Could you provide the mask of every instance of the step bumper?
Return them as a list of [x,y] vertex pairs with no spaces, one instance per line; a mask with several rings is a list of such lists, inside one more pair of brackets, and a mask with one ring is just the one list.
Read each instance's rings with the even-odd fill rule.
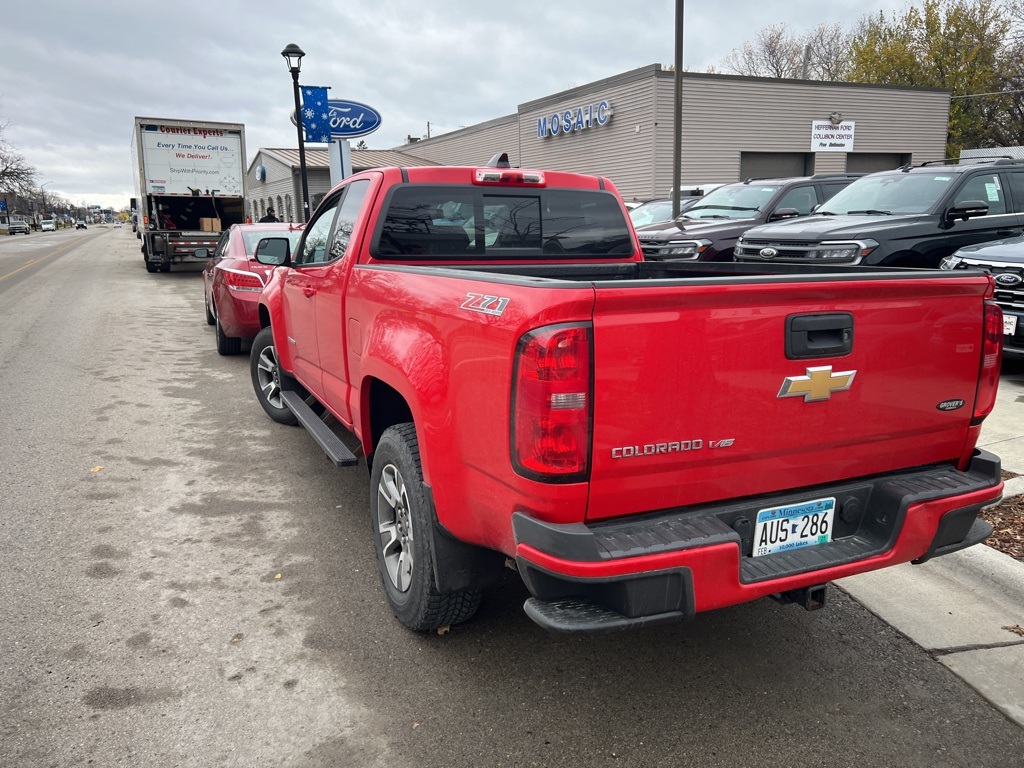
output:
[[[977,450],[969,468],[962,472],[949,467],[934,467],[695,509],[679,509],[597,524],[549,524],[518,512],[513,518],[518,569],[534,597],[525,609],[534,621],[554,631],[608,631],[689,617],[701,612],[826,583],[831,580],[911,561],[919,563],[983,541],[992,528],[976,517],[981,509],[999,501],[1002,490],[999,459],[991,453]],[[825,493],[838,499],[836,538],[825,544],[753,558],[750,521],[758,509],[819,497]]]

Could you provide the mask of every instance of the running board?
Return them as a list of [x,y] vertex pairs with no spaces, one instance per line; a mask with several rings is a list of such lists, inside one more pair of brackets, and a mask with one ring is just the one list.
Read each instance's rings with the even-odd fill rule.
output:
[[309,433],[315,441],[324,451],[330,460],[338,467],[358,466],[359,460],[341,440],[321,419],[304,400],[299,393],[292,391],[281,391],[281,398],[286,407],[295,415],[299,422]]

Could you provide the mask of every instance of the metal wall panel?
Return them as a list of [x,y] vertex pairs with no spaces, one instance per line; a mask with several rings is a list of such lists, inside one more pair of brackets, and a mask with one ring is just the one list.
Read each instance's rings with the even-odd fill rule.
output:
[[[741,152],[811,153],[811,122],[826,120],[832,112],[840,112],[844,120],[855,122],[854,153],[908,155],[915,163],[944,157],[950,92],[934,89],[914,89],[872,85],[788,80],[683,72],[681,181],[688,185],[741,180]],[[516,114],[396,149],[439,162],[472,165],[484,162],[497,151],[508,151],[513,165],[596,174],[610,178],[625,199],[663,197],[671,194],[673,153],[674,72],[654,64],[520,105]],[[555,136],[538,137],[538,119],[596,104],[603,100],[610,102],[614,114],[607,124]],[[848,165],[846,152],[815,152],[813,158],[814,173],[843,173]]]
[[[681,169],[683,183],[702,183],[740,179],[740,152],[811,152],[811,123],[816,120],[825,120],[832,112],[840,112],[845,120],[855,122],[854,152],[909,154],[915,163],[944,157],[949,105],[949,92],[933,89],[913,89],[859,84],[835,83],[683,73],[683,146]],[[659,113],[671,121],[674,89],[672,72],[658,72],[656,83]],[[846,152],[816,152],[814,160],[815,173],[838,173],[846,170]],[[658,187],[670,190],[672,149],[670,136],[658,149],[658,156],[669,160],[657,164]]]
[[[654,165],[656,126],[654,103],[654,68],[646,67],[519,106],[519,132],[524,166],[599,175],[611,179],[625,199],[649,199],[657,195],[652,170]],[[602,101],[610,103],[612,113],[605,125],[593,125],[582,130],[543,136],[538,136],[538,121],[547,119],[549,125],[554,115],[581,109],[588,113]]]
[[394,149],[444,165],[469,166],[483,165],[496,153],[507,152],[512,166],[520,165],[518,115],[514,114],[429,139],[405,144]]

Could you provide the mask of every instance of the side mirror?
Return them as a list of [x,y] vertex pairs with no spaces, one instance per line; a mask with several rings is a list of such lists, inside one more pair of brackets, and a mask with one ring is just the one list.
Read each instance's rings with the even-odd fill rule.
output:
[[986,202],[978,200],[968,200],[957,203],[947,211],[946,218],[950,221],[955,221],[959,219],[967,220],[973,217],[988,215],[989,207]]
[[202,259],[206,259],[210,257],[209,249],[205,248],[196,248],[194,252],[194,257]]
[[797,217],[801,215],[797,209],[793,208],[778,208],[768,218],[769,221],[777,221]]
[[255,251],[255,258],[259,263],[272,266],[286,266],[290,265],[290,242],[288,238],[271,237],[260,240]]

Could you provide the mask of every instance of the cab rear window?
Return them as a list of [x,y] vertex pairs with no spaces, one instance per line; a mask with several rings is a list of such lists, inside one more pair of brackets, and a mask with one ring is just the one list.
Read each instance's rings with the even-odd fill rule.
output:
[[631,231],[617,198],[612,193],[586,190],[409,185],[394,188],[370,250],[375,258],[399,260],[432,259],[502,260],[531,258],[559,260],[579,258],[620,257],[633,253]]

